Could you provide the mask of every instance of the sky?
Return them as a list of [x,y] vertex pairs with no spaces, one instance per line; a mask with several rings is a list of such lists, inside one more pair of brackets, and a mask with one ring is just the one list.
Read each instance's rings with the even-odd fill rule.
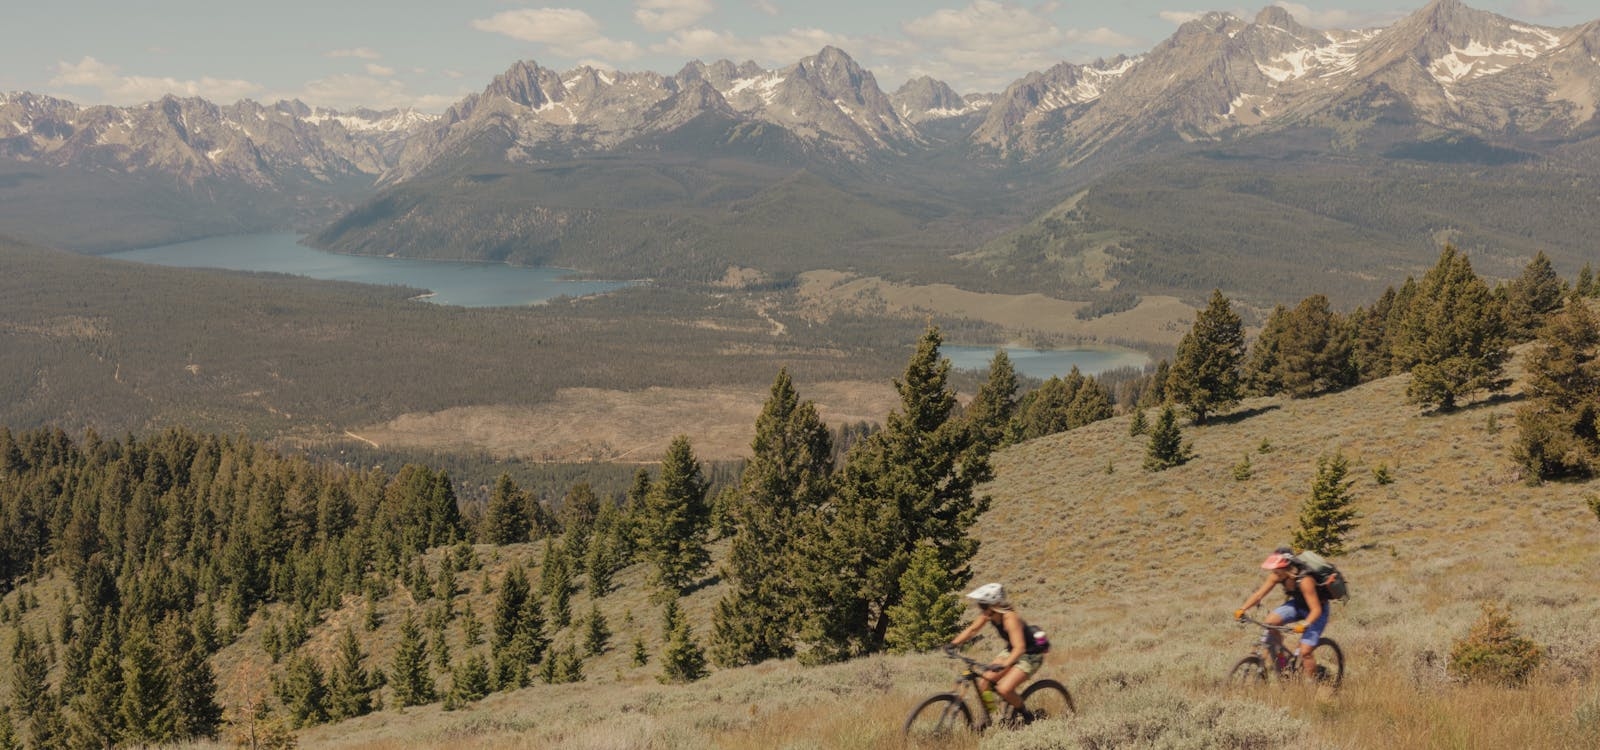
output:
[[[787,66],[832,44],[872,72],[880,87],[889,93],[911,78],[928,74],[964,93],[997,92],[1025,74],[1058,64],[1144,53],[1194,16],[1217,9],[1251,19],[1265,5],[1230,5],[1239,0],[1043,0],[532,0],[365,0],[57,0],[48,3],[21,1],[0,10],[0,92],[31,91],[85,104],[130,105],[172,94],[229,103],[246,98],[269,104],[286,98],[337,109],[409,107],[439,113],[522,59],[564,72],[582,64],[609,70],[675,72],[690,60],[752,60],[768,70]],[[1328,2],[1277,2],[1308,26],[1326,29],[1386,26],[1427,1],[1412,0],[1396,11],[1394,0],[1335,0]],[[1571,26],[1600,18],[1600,0],[1466,0],[1469,6],[1543,26]]]

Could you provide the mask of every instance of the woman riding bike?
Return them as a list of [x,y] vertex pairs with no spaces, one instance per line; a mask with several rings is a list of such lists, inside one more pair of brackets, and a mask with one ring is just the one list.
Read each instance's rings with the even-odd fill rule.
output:
[[1014,709],[1014,715],[1024,724],[1032,722],[1035,717],[1025,707],[1017,689],[1040,669],[1044,661],[1043,653],[1028,653],[1027,625],[1007,600],[1003,586],[998,583],[988,583],[964,595],[975,602],[980,614],[977,619],[953,639],[949,647],[956,647],[978,634],[986,624],[992,625],[1007,648],[995,657],[997,661],[982,676],[978,684],[979,690],[987,690],[991,685],[1000,698]]
[[[1276,626],[1296,621],[1293,630],[1301,635],[1299,646],[1301,676],[1316,675],[1316,664],[1313,651],[1328,623],[1329,612],[1317,591],[1315,578],[1295,558],[1291,549],[1281,546],[1264,560],[1260,567],[1268,571],[1265,581],[1234,614],[1235,619],[1242,619],[1246,611],[1253,607],[1270,594],[1274,587],[1281,586],[1287,597],[1284,604],[1274,609],[1266,618],[1266,624]],[[1280,646],[1282,637],[1277,630],[1267,629],[1264,637]]]

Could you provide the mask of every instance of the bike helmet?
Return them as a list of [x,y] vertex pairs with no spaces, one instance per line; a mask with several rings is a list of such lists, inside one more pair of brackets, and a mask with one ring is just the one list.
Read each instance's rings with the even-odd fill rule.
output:
[[1005,592],[1001,583],[989,583],[981,586],[965,595],[966,597],[975,601],[980,605],[989,606],[1001,605],[1005,602]]
[[1263,560],[1260,567],[1267,570],[1275,570],[1289,567],[1294,561],[1294,557],[1291,549],[1287,547],[1279,547],[1273,553]]

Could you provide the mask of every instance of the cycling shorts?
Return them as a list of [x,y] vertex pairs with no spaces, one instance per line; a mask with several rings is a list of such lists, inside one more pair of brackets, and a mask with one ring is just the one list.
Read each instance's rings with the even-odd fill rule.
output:
[[[1032,676],[1041,668],[1044,662],[1044,654],[1028,654],[1024,653],[1012,667],[1021,670],[1025,675]],[[1009,655],[1009,649],[998,653],[994,658],[996,664],[1002,663]]]
[[[1304,620],[1310,613],[1309,607],[1303,602],[1298,600],[1290,600],[1272,611],[1282,623],[1287,624]],[[1328,622],[1331,609],[1325,606],[1317,621],[1308,624],[1300,639],[1301,645],[1314,646],[1320,642],[1321,636]]]

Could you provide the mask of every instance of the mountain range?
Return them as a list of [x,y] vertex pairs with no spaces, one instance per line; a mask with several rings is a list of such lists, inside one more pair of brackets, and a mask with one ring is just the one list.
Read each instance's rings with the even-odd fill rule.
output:
[[[610,275],[712,280],[731,266],[753,267],[777,278],[819,266],[1067,295],[1227,286],[1268,298],[1329,285],[1359,295],[1425,264],[1446,239],[1481,253],[1494,274],[1546,247],[1558,258],[1594,234],[1592,169],[1600,164],[1600,21],[1569,28],[1540,27],[1471,8],[1456,0],[1435,0],[1391,27],[1353,30],[1313,30],[1276,5],[1247,20],[1224,12],[1202,15],[1141,56],[1062,64],[1025,76],[998,93],[962,95],[934,78],[916,78],[890,93],[844,51],[831,47],[779,70],[728,61],[689,63],[674,75],[581,68],[560,73],[523,60],[437,117],[409,111],[338,113],[289,102],[224,106],[173,97],[134,107],[86,107],[27,93],[0,96],[0,197],[0,232],[91,250],[218,231],[218,215],[246,230],[276,221],[315,231],[312,242],[339,251],[559,264]],[[73,216],[73,232],[38,226],[40,195],[57,202],[89,184],[98,205],[116,205],[122,192],[148,197],[153,182],[167,199],[159,228],[119,233],[108,227],[77,239],[98,221]],[[1304,232],[1320,279],[1272,279],[1307,272],[1303,258],[1259,246],[1282,227]],[[1268,275],[1260,281],[1225,277],[1243,268]],[[131,211],[108,217],[126,227]]]

